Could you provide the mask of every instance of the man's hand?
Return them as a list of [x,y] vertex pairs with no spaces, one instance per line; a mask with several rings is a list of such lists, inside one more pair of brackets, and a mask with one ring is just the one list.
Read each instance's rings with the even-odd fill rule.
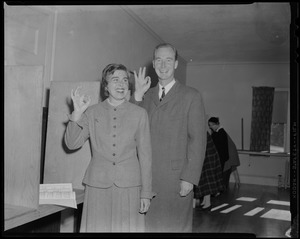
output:
[[150,199],[142,198],[141,200],[140,209],[139,213],[143,214],[147,212],[150,206]]
[[151,83],[151,79],[149,76],[145,77],[145,75],[146,67],[141,68],[140,66],[139,70],[138,75],[135,70],[134,72],[135,82],[135,89],[134,96],[136,101],[141,101],[144,95],[148,90],[150,87]]
[[187,196],[193,189],[193,184],[182,180],[181,179],[180,188],[181,186],[180,195],[183,197]]

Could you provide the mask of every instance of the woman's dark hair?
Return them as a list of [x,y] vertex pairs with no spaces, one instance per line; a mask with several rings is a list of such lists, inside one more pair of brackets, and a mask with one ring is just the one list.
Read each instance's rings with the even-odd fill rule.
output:
[[128,88],[132,93],[133,83],[131,77],[131,73],[125,66],[121,64],[117,64],[113,63],[114,64],[110,64],[105,67],[102,72],[101,87],[101,91],[104,95],[103,98],[107,98],[109,95],[108,91],[107,90],[108,81],[107,80],[110,75],[113,75],[116,70],[121,70],[126,72],[128,79],[128,84],[129,82]]
[[220,122],[219,123],[219,118],[217,117],[213,117],[209,118],[208,122],[215,123],[215,124],[219,124]]

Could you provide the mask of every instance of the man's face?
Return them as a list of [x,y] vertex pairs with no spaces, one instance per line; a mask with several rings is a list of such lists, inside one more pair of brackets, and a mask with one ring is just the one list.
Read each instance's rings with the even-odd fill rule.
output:
[[177,69],[178,62],[175,58],[175,53],[171,47],[162,47],[158,49],[157,49],[155,53],[155,58],[153,61],[153,66],[160,80],[170,80],[170,81],[174,78],[174,74],[176,67]]

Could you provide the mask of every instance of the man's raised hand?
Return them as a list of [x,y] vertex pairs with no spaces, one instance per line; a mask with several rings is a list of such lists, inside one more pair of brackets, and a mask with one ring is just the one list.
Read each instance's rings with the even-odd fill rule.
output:
[[135,90],[134,97],[135,95],[135,100],[140,101],[141,101],[144,95],[148,90],[150,87],[151,83],[151,79],[149,76],[145,77],[145,75],[146,67],[141,68],[140,66],[138,74],[135,70],[134,72],[135,82]]

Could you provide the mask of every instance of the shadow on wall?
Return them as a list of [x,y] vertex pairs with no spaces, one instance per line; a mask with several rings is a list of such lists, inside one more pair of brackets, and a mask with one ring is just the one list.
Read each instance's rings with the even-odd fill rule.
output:
[[151,88],[156,86],[158,82],[158,78],[156,73],[153,67],[152,61],[150,61],[150,63],[149,61],[147,65],[146,63],[146,75],[150,77],[151,79],[151,84],[150,88]]

